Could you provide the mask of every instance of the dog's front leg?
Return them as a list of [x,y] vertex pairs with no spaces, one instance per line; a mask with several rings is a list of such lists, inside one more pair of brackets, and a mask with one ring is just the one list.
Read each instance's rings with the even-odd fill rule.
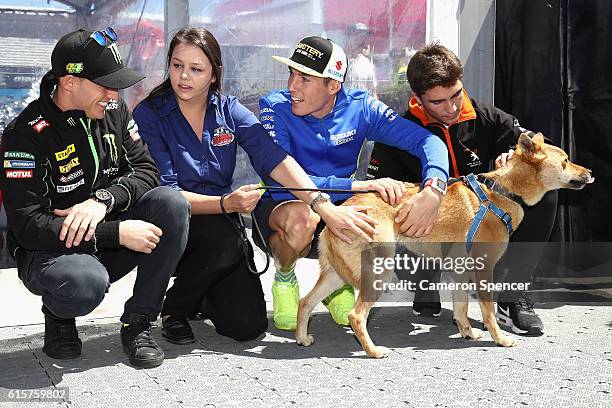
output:
[[478,297],[484,324],[496,344],[503,347],[511,347],[517,344],[515,339],[503,334],[497,322],[494,305],[491,291],[481,289],[479,284]]
[[452,294],[453,298],[453,318],[462,337],[468,339],[476,340],[482,337],[483,333],[481,330],[472,327],[469,321],[468,316],[469,297],[467,292],[463,290],[453,290]]

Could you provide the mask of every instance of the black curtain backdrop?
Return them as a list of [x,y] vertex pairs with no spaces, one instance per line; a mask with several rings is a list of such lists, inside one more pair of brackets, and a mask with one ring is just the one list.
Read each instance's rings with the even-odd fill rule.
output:
[[[556,222],[551,241],[575,243],[612,241],[612,190],[612,0],[496,0],[496,66],[495,105],[519,118],[523,127],[543,133],[570,154],[570,160],[592,169],[596,182],[580,191],[560,191]],[[559,261],[570,268],[566,274],[578,274],[588,269],[590,276],[601,276],[603,269],[596,267],[612,261],[612,253],[597,254],[597,265],[593,265],[593,254],[568,250],[558,255]]]

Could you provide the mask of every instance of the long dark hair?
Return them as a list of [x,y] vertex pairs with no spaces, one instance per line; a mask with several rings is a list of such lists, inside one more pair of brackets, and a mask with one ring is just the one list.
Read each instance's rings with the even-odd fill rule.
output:
[[216,80],[210,86],[212,91],[221,97],[222,69],[221,48],[215,37],[207,30],[202,28],[184,27],[177,32],[173,37],[168,48],[166,72],[164,81],[153,89],[145,99],[150,101],[172,90],[169,74],[169,70],[173,52],[175,48],[179,43],[193,45],[201,49],[211,63],[214,76]]

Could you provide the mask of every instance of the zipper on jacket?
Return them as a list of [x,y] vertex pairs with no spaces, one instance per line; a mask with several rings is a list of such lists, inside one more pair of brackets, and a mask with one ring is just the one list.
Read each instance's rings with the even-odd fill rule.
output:
[[[460,177],[460,176],[457,163],[453,146],[451,139],[449,128],[448,128],[444,126],[439,126],[442,130],[444,134],[447,143],[447,147],[450,155],[454,173],[454,177],[456,178]],[[437,123],[436,126],[438,126]]]
[[92,187],[92,192],[94,187],[97,177],[99,170],[99,160],[98,155],[93,138],[91,131],[91,120],[92,119],[88,118],[87,126],[81,117],[79,119],[87,134],[90,147],[94,159],[95,165],[95,173],[93,178]]

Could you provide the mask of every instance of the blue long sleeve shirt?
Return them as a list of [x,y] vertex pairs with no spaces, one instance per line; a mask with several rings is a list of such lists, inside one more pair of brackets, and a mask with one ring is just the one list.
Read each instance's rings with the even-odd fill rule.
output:
[[200,141],[179,108],[176,98],[171,91],[151,101],[146,100],[139,104],[133,112],[133,116],[138,125],[139,133],[148,146],[149,151],[160,171],[160,183],[165,186],[201,194],[218,196],[231,191],[232,177],[236,162],[237,144],[247,152],[251,163],[260,177],[267,179],[271,171],[286,158],[287,153],[273,141],[253,113],[245,107],[233,96],[219,96],[210,92],[205,117],[202,137]]
[[[434,177],[448,180],[448,152],[444,143],[429,131],[401,117],[393,110],[363,90],[346,90],[343,86],[338,95],[332,112],[323,118],[319,119],[309,115],[301,117],[291,113],[291,98],[288,90],[274,91],[260,99],[260,121],[273,139],[301,165],[318,187],[350,190],[361,150],[367,140],[377,141],[403,150],[417,156],[421,160],[424,180]],[[289,194],[273,192],[272,197],[278,200],[292,198]],[[332,201],[347,199],[351,194],[332,194]]]

